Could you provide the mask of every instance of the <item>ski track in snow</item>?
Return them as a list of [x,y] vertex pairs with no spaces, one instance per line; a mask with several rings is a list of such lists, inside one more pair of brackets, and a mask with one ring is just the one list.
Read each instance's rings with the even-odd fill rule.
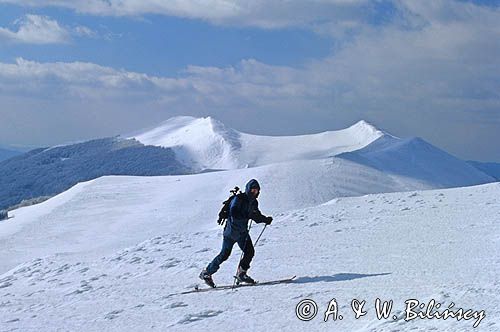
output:
[[[297,280],[291,284],[241,288],[236,290],[182,295],[171,295],[200,285],[197,274],[219,251],[221,243],[221,229],[208,226],[190,234],[184,230],[156,236],[108,255],[82,256],[61,252],[33,259],[14,268],[0,276],[0,331],[142,331],[146,330],[171,331],[226,331],[244,328],[251,331],[433,331],[499,331],[500,303],[500,258],[498,254],[500,246],[500,182],[472,187],[377,194],[336,198],[324,204],[279,213],[258,243],[250,274],[258,280],[263,281],[297,275]],[[476,330],[472,328],[474,320],[426,320],[404,321],[404,301],[411,298],[426,302],[432,298],[446,305],[453,301],[457,308],[485,310],[486,316]],[[308,323],[295,318],[295,305],[305,297],[315,300],[319,309],[317,317]],[[213,277],[218,284],[230,284],[240,253],[236,245],[230,258]],[[375,298],[394,301],[396,319],[377,320],[373,309]],[[323,314],[332,298],[337,300],[343,320],[323,322]],[[358,320],[353,319],[350,302],[353,298],[367,301],[368,314]],[[254,224],[251,231],[254,242],[262,226]]]

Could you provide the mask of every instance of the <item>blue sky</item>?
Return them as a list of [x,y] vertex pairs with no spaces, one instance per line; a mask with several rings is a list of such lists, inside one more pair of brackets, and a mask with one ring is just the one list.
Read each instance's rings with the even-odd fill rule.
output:
[[176,75],[189,65],[208,66],[222,66],[233,65],[246,58],[253,58],[269,64],[297,66],[310,58],[320,58],[328,55],[332,47],[332,39],[314,33],[308,30],[292,27],[276,30],[266,30],[247,27],[229,27],[217,26],[203,21],[155,14],[142,17],[105,17],[77,14],[70,10],[50,7],[27,10],[22,7],[3,3],[0,7],[2,14],[0,18],[0,26],[15,28],[14,22],[27,12],[57,19],[60,24],[72,27],[82,25],[90,28],[98,33],[101,37],[83,38],[64,44],[35,45],[10,43],[0,45],[0,60],[6,62],[11,61],[20,55],[43,62],[66,61],[86,61],[108,66],[146,73],[152,75]]
[[212,116],[241,131],[269,135],[300,134],[343,128],[363,118],[400,137],[418,136],[464,159],[500,161],[500,150],[494,142],[500,141],[500,1],[466,1],[352,0],[283,2],[275,0],[250,2],[213,0],[205,6],[194,0],[158,3],[150,0],[102,1],[0,0],[0,116],[0,146],[38,146],[119,134],[150,126],[174,115]]

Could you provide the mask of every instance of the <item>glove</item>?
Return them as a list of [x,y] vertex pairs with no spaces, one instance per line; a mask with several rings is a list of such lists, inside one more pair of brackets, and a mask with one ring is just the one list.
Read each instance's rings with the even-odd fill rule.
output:
[[267,216],[269,217],[266,217],[265,221],[264,221],[266,225],[270,225],[273,219],[271,216]]

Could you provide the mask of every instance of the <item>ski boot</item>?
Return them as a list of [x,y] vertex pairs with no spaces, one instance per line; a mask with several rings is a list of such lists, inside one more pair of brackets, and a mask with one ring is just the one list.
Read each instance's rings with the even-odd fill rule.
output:
[[205,282],[206,284],[212,288],[215,288],[216,286],[213,280],[211,275],[208,273],[206,269],[203,269],[199,275],[199,278]]
[[240,267],[238,267],[236,277],[235,275],[236,280],[236,284],[239,285],[240,283],[255,284],[256,284],[256,281],[249,276],[247,275],[246,270],[244,270]]

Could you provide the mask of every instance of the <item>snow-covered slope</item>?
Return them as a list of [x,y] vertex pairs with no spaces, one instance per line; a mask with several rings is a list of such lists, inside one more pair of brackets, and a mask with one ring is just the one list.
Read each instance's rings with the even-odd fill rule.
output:
[[[337,198],[322,205],[276,213],[274,223],[267,228],[258,244],[250,273],[259,280],[268,280],[297,274],[297,280],[292,284],[241,288],[237,290],[184,295],[174,295],[198,284],[197,274],[220,250],[221,232],[210,218],[177,220],[179,216],[210,201],[214,192],[208,181],[197,197],[178,199],[165,195],[162,208],[159,198],[149,203],[151,181],[173,191],[177,180],[172,177],[149,179],[106,177],[76,188],[73,196],[36,220],[41,226],[25,229],[25,241],[17,248],[13,242],[7,255],[36,248],[38,232],[46,231],[47,244],[52,239],[53,252],[31,250],[31,259],[0,276],[0,324],[2,330],[39,331],[69,330],[100,331],[231,331],[243,329],[254,331],[332,331],[473,331],[499,331],[500,303],[499,267],[500,231],[498,220],[500,213],[500,183],[461,188],[377,194],[358,197]],[[471,327],[477,320],[435,319],[417,319],[406,322],[404,310],[406,299],[415,299],[427,304],[432,298],[442,305],[440,311],[454,303],[453,309],[463,308],[486,313],[476,330]],[[115,250],[96,252],[92,255],[74,255],[69,252],[123,237],[135,237],[135,244]],[[231,284],[240,251],[235,247],[233,254],[214,277],[218,284]],[[303,299],[313,299],[318,305],[318,315],[309,322],[298,321],[295,306]],[[377,320],[373,307],[377,298],[394,301],[390,318]],[[334,297],[343,320],[323,322],[327,305]],[[365,302],[366,316],[355,320],[350,301],[355,298]],[[141,239],[134,225],[127,224],[135,219],[141,220],[144,228],[153,227],[150,237]],[[182,185],[188,189],[196,176],[181,178]],[[266,203],[265,212],[270,206],[264,183],[262,197]],[[254,240],[262,228],[259,224],[251,229]],[[116,220],[128,214],[132,215],[120,225]],[[16,219],[34,207],[17,211]],[[61,247],[62,236],[68,241]]]
[[372,167],[389,174],[395,174],[427,183],[432,186],[452,187],[479,184],[497,181],[496,179],[464,161],[457,158],[417,137],[402,139],[384,135],[365,147],[356,151],[348,152],[338,155],[338,157],[350,160],[360,164]]
[[261,184],[260,206],[262,211],[273,214],[323,203],[335,197],[360,195],[371,193],[434,188],[427,184],[384,173],[369,167],[338,158],[286,162],[252,168],[178,176],[139,177],[129,176],[107,176],[80,184],[43,203],[11,211],[10,215],[15,217],[7,223],[0,223],[0,272],[32,258],[34,250],[39,256],[59,252],[77,255],[90,255],[111,253],[160,233],[167,233],[181,229],[194,232],[217,227],[215,222],[221,203],[229,194],[229,190],[238,185],[241,189],[250,178],[257,178]]
[[180,116],[172,118],[153,128],[128,136],[148,145],[154,145],[173,148],[177,155],[179,160],[187,166],[199,171],[205,169],[231,169],[257,166],[284,161],[308,159],[319,159],[338,154],[343,152],[356,150],[365,146],[385,134],[365,121],[360,121],[348,128],[336,131],[328,131],[316,134],[292,136],[262,136],[243,133],[227,127],[219,121],[210,117],[202,118],[197,118],[186,116]]
[[239,133],[234,130],[226,128],[223,124],[209,117],[205,118],[196,118],[188,116],[179,116],[170,119],[153,128],[146,131],[130,137],[136,139],[146,145],[153,145],[167,147],[171,147],[175,152],[179,161],[196,170],[201,170],[209,168],[236,168],[238,165],[233,152],[240,148]]
[[[120,176],[106,176],[79,185],[44,203],[11,211],[10,215],[16,217],[8,222],[0,225],[0,273],[30,258],[34,249],[40,255],[52,254],[56,251],[84,255],[108,253],[153,236],[159,232],[166,233],[181,226],[187,231],[195,231],[204,225],[200,220],[215,220],[221,203],[236,184],[242,188],[250,178],[257,178],[263,187],[260,207],[272,214],[323,203],[336,197],[349,196],[358,196],[363,194],[463,186],[493,181],[493,179],[471,166],[419,140],[401,140],[385,135],[365,148],[348,154],[322,159],[296,160],[248,168],[188,175],[148,177]],[[171,208],[189,201],[188,207],[180,209]],[[75,195],[76,188],[85,188]],[[111,231],[115,236],[108,236]]]
[[468,161],[466,162],[483,172],[491,176],[497,180],[500,180],[500,163],[488,162]]

